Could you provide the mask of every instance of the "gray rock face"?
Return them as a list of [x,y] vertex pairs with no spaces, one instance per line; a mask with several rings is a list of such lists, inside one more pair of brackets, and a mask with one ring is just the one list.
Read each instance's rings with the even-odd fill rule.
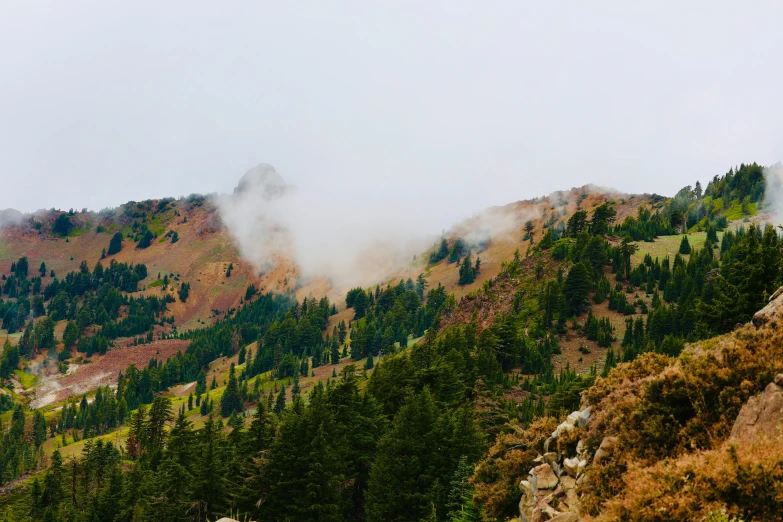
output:
[[591,415],[591,407],[588,407],[578,413],[580,414],[577,417],[577,424],[579,427],[583,427],[589,422]]
[[767,386],[763,393],[753,397],[742,407],[732,429],[730,439],[748,442],[778,435],[783,429],[783,386],[777,383],[783,383],[783,374],[776,376],[775,381]]
[[754,315],[752,319],[752,324],[758,328],[770,323],[770,322],[783,316],[783,287],[780,287],[770,298],[768,304]]
[[274,167],[266,163],[262,163],[247,171],[240,180],[237,186],[234,190],[234,194],[252,193],[256,194],[265,200],[271,200],[284,194],[289,187],[280,175],[276,171]]
[[[534,460],[536,466],[531,469],[526,480],[520,481],[521,498],[519,504],[519,522],[542,522],[546,521],[575,522],[580,521],[579,512],[581,506],[579,486],[585,482],[585,474],[589,455],[583,442],[579,439],[575,456],[570,456],[556,448],[560,436],[573,430],[579,430],[589,422],[591,414],[590,407],[571,413],[544,442],[544,454],[539,454]],[[608,452],[615,439],[604,448]]]

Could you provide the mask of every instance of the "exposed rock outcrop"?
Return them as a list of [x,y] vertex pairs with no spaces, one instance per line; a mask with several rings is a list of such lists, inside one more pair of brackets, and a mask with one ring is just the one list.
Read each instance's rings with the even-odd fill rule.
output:
[[762,438],[772,438],[778,436],[783,430],[783,374],[776,375],[775,382],[769,384],[761,394],[750,398],[742,408],[733,426],[730,437],[733,440],[748,442],[758,440]]
[[544,443],[544,453],[535,459],[536,466],[530,470],[528,477],[519,484],[522,494],[519,506],[520,512],[520,522],[577,522],[581,520],[579,515],[580,503],[579,487],[584,481],[584,475],[589,458],[584,443],[580,440],[576,446],[576,454],[570,457],[561,450],[558,442],[561,437],[586,425],[590,420],[591,409],[588,407],[582,410],[573,412],[561,423]]
[[252,193],[261,199],[266,200],[270,200],[278,197],[284,194],[289,187],[272,165],[262,163],[247,171],[240,180],[237,186],[234,190],[234,194]]
[[783,317],[783,287],[780,287],[770,298],[768,304],[763,308],[754,314],[751,323],[758,328],[782,317]]

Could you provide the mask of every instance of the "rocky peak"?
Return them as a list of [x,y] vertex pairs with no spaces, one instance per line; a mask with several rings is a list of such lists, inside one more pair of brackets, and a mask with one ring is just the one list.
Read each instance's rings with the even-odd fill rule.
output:
[[234,191],[235,195],[253,194],[265,200],[270,200],[279,197],[285,193],[289,187],[272,165],[262,163],[250,169],[243,175]]

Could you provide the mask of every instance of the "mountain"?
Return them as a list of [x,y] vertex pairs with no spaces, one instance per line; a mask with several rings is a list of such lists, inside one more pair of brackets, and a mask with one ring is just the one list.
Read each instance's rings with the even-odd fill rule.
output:
[[[458,224],[409,262],[395,263],[374,284],[341,289],[329,275],[301,277],[287,229],[270,214],[247,229],[243,211],[229,217],[226,208],[282,205],[295,190],[268,164],[249,170],[226,200],[197,196],[133,202],[102,212],[47,211],[17,217],[0,229],[1,302],[0,417],[4,430],[0,460],[1,504],[13,520],[149,520],[214,519],[227,515],[256,520],[561,520],[778,519],[780,496],[776,375],[781,372],[778,334],[783,239],[766,223],[776,210],[765,192],[772,175],[754,163],[731,169],[705,186],[685,187],[673,197],[624,194],[590,185],[489,209]],[[267,260],[261,268],[245,260],[237,236],[256,230]]]

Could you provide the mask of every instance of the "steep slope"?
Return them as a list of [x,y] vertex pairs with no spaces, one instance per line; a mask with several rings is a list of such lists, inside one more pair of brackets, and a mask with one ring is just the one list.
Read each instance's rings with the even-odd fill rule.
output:
[[[470,251],[481,258],[481,269],[474,282],[466,285],[459,285],[459,266],[446,260],[433,265],[428,264],[429,252],[419,257],[408,267],[395,273],[388,281],[395,283],[401,278],[415,278],[424,271],[431,288],[441,284],[451,293],[460,298],[481,287],[485,281],[496,277],[501,271],[503,263],[511,261],[516,251],[524,258],[530,245],[538,242],[550,228],[564,227],[569,217],[579,209],[590,211],[610,201],[617,213],[617,223],[621,222],[627,217],[636,215],[640,206],[652,203],[649,195],[631,195],[589,185],[580,187],[558,192],[539,198],[521,201],[497,207],[493,207],[454,226],[444,235],[451,247],[458,237],[463,240]],[[439,247],[435,244],[433,250]]]

